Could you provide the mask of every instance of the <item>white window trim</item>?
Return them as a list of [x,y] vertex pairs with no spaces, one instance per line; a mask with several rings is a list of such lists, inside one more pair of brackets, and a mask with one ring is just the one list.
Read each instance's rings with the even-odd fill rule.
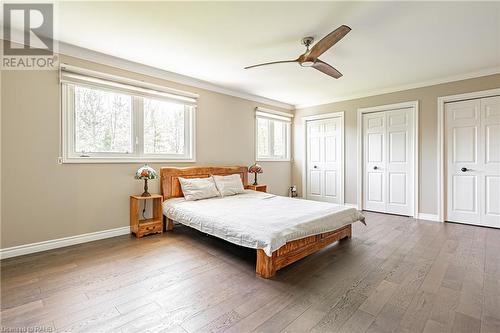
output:
[[[70,164],[79,163],[143,163],[147,162],[154,163],[196,163],[196,105],[185,104],[191,106],[191,110],[186,112],[187,118],[187,131],[185,131],[185,140],[189,149],[189,153],[185,155],[150,154],[144,155],[143,150],[143,135],[139,135],[139,131],[143,131],[142,111],[143,103],[140,103],[140,96],[131,95],[133,107],[132,108],[132,142],[135,151],[132,155],[120,153],[92,153],[90,157],[77,156],[77,153],[73,151],[74,145],[74,140],[73,136],[75,132],[74,115],[74,105],[71,105],[74,84],[66,82],[61,82],[61,156],[59,159],[60,163],[66,163]],[[76,85],[87,86],[102,90],[114,90],[104,88],[97,85],[76,83]],[[161,101],[164,98],[158,97],[152,97]],[[168,102],[172,99],[165,98]],[[115,92],[121,92],[118,88]],[[116,156],[111,158],[110,154]]]
[[[255,156],[257,162],[291,162],[291,120],[293,115],[278,111],[260,108],[256,108],[255,123]],[[258,118],[262,119],[266,119],[276,121],[281,121],[285,123],[285,140],[286,148],[285,157],[265,157],[259,156],[258,151]],[[272,152],[273,148],[273,144],[274,136],[270,133],[273,133],[273,126],[269,126],[269,148]]]

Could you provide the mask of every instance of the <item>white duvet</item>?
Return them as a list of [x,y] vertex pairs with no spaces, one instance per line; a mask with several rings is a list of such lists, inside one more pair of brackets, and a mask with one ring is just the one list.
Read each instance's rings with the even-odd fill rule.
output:
[[163,204],[163,212],[170,219],[208,234],[212,235],[241,246],[258,249],[263,249],[268,256],[285,244],[286,242],[334,230],[356,221],[364,222],[364,216],[355,209],[335,204],[300,199],[296,199],[248,190],[242,194],[221,198],[220,197],[194,201],[187,201],[183,198],[174,198],[166,200]]

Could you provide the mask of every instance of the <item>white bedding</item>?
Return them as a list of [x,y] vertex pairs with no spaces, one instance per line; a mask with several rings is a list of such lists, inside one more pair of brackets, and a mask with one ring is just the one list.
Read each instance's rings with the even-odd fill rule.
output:
[[286,242],[334,230],[356,221],[364,222],[364,216],[355,209],[335,204],[284,197],[250,190],[246,190],[243,194],[223,198],[219,197],[196,201],[187,201],[183,198],[174,198],[166,200],[163,204],[163,212],[170,219],[203,232],[223,239],[238,245],[258,249],[263,249],[268,256],[285,244]]

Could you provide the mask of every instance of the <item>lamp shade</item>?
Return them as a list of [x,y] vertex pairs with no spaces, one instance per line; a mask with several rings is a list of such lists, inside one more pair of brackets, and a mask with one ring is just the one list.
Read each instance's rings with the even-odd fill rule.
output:
[[141,167],[136,171],[135,175],[135,179],[141,179],[139,180],[148,179],[156,179],[158,176],[156,171],[152,168],[146,164],[145,165]]
[[256,164],[251,165],[248,170],[249,173],[263,173],[263,171],[262,167],[258,164],[254,163]]

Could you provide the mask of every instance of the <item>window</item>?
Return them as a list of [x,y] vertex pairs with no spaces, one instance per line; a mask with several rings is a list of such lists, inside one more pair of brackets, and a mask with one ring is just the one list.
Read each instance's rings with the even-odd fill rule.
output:
[[161,91],[155,91],[77,74],[62,72],[63,118],[63,162],[73,163],[100,162],[132,162],[179,161],[194,162],[194,125],[195,99],[175,96]]
[[291,115],[275,111],[262,111],[262,109],[258,108],[256,114],[256,139],[257,161],[290,161],[290,129]]

